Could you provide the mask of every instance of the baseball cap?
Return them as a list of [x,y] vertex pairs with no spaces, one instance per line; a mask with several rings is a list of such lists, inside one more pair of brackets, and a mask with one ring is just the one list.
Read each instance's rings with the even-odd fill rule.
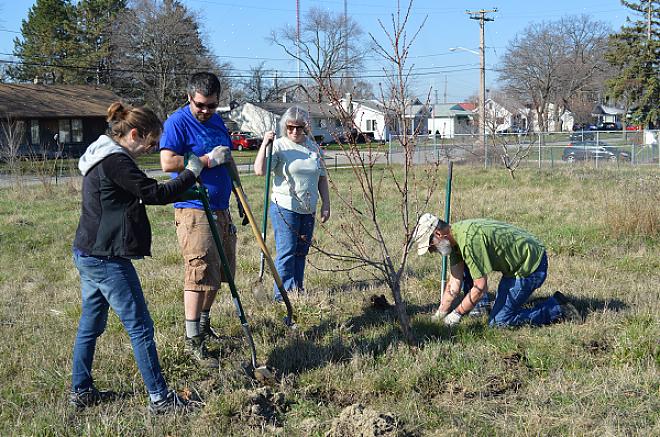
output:
[[429,213],[425,213],[420,218],[414,232],[412,241],[418,245],[417,252],[419,256],[423,255],[428,251],[430,238],[439,223],[439,219],[435,216]]

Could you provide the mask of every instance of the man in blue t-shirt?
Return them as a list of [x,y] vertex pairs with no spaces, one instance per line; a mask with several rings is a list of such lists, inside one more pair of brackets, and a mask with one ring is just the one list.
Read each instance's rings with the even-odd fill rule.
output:
[[[230,150],[231,142],[229,134],[221,118],[215,111],[219,104],[220,84],[218,79],[213,73],[196,73],[190,77],[187,87],[189,104],[174,112],[165,122],[160,144],[160,158],[163,171],[171,172],[174,178],[184,167],[184,155],[189,152],[197,155],[206,168],[201,172],[200,178],[208,190],[211,209],[216,217],[216,223],[233,277],[235,269],[236,229],[232,222],[229,210],[229,200],[232,189],[232,182],[227,165],[235,166]],[[210,327],[210,309],[222,282],[228,282],[222,271],[221,264],[201,201],[191,200],[175,203],[175,221],[178,239],[185,262],[184,305],[186,332],[186,351],[206,367],[218,367],[218,360],[209,354],[206,344],[220,340]]]

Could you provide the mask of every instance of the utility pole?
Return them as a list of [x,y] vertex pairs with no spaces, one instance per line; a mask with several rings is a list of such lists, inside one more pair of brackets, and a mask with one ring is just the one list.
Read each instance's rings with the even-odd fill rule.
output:
[[445,75],[444,78],[444,90],[443,103],[446,104],[447,102],[447,75]]
[[298,87],[296,90],[296,94],[299,90],[301,85],[300,58],[300,0],[296,0],[296,35],[297,57],[297,83]]
[[497,8],[490,10],[466,11],[466,14],[470,15],[469,19],[479,20],[480,26],[480,79],[479,102],[479,131],[480,141],[483,145],[484,149],[484,165],[486,169],[488,165],[487,143],[486,139],[485,100],[485,21],[494,21],[494,18],[486,17],[486,14],[497,12]]

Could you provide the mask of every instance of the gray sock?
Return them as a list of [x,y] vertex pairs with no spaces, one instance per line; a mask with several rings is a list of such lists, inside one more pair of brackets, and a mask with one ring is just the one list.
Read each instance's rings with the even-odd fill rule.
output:
[[186,337],[191,338],[199,336],[200,332],[200,319],[192,320],[185,319]]
[[200,313],[199,328],[201,333],[207,332],[210,327],[210,310],[208,311],[201,311]]

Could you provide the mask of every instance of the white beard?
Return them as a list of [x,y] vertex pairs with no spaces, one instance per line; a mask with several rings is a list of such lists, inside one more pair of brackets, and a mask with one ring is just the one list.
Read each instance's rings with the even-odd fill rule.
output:
[[452,248],[451,243],[446,239],[442,239],[436,246],[437,251],[443,256],[448,256],[452,253]]

